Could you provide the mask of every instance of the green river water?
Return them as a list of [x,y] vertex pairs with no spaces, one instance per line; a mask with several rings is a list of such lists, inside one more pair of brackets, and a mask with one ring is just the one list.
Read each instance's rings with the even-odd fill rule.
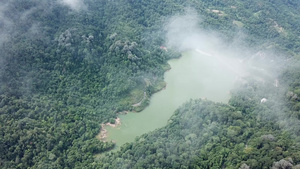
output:
[[126,143],[134,141],[135,137],[162,127],[166,125],[168,120],[177,108],[185,102],[189,101],[190,99],[203,98],[217,102],[222,102],[227,103],[230,97],[230,90],[232,89],[237,77],[236,73],[227,65],[221,62],[222,60],[204,53],[193,51],[183,53],[181,58],[168,61],[172,69],[165,73],[165,80],[167,84],[166,88],[153,95],[150,99],[150,105],[142,111],[138,113],[129,112],[127,115],[119,115],[122,124],[114,128],[109,126],[104,127],[108,130],[107,140],[112,140],[116,142],[117,148]]

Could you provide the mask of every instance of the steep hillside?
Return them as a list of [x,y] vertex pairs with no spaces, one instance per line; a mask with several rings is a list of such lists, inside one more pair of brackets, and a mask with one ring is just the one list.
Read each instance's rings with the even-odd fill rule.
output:
[[[298,60],[300,47],[299,37],[300,15],[300,3],[289,0],[266,1],[262,0],[249,1],[217,0],[213,1],[179,0],[152,1],[142,0],[138,1],[128,0],[111,1],[103,0],[76,0],[72,1],[58,0],[41,1],[35,0],[12,0],[7,2],[0,2],[0,148],[0,168],[110,168],[121,168],[123,164],[130,168],[147,167],[170,168],[197,167],[204,168],[226,166],[236,168],[244,163],[253,167],[269,167],[276,161],[290,157],[294,160],[294,164],[299,163],[299,149],[295,141],[298,137],[297,128],[287,129],[285,125],[277,124],[277,119],[282,116],[292,117],[296,120],[291,124],[299,125],[299,68],[295,60],[295,66],[283,72],[281,79],[287,83],[285,88],[274,97],[283,98],[288,104],[277,110],[282,113],[275,117],[274,123],[265,118],[258,122],[256,110],[272,111],[276,101],[270,103],[269,108],[246,101],[237,97],[245,98],[249,93],[245,92],[248,86],[243,86],[233,98],[230,106],[217,104],[207,101],[196,100],[186,104],[177,111],[166,127],[138,138],[136,142],[125,145],[118,154],[107,155],[96,162],[94,155],[114,148],[114,143],[100,141],[96,139],[101,123],[113,122],[119,112],[126,110],[141,110],[147,105],[147,101],[138,108],[132,107],[146,92],[148,97],[163,86],[163,74],[168,68],[167,59],[179,57],[180,53],[175,49],[164,50],[159,47],[166,45],[164,24],[168,18],[185,12],[187,8],[193,8],[202,19],[201,28],[218,32],[228,44],[239,43],[246,47],[250,46],[254,49],[281,52],[288,58]],[[187,130],[180,131],[182,124],[191,125]],[[184,119],[195,117],[198,121],[190,123]],[[228,120],[230,113],[236,113],[236,117]],[[257,84],[252,88],[259,88],[265,84]],[[146,150],[149,156],[142,156]],[[216,131],[210,131],[214,125]],[[258,159],[263,156],[268,159]],[[152,85],[148,85],[149,80]]]

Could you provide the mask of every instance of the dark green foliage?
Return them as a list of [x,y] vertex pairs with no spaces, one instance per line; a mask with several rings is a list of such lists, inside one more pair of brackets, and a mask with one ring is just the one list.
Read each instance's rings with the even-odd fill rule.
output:
[[[281,92],[274,92],[282,89],[260,82],[251,83],[252,80],[248,79],[248,83],[234,90],[229,105],[203,100],[191,100],[176,111],[169,121],[167,126],[137,138],[135,142],[124,145],[119,152],[113,153],[102,159],[103,164],[99,167],[108,168],[214,168],[238,168],[244,163],[252,168],[270,168],[275,162],[285,158],[293,158],[293,164],[299,164],[300,160],[299,156],[300,148],[296,140],[299,140],[299,121],[289,117],[290,108],[276,104],[276,101],[282,101]],[[260,102],[261,95],[269,96],[268,102],[262,103]]]
[[[14,28],[3,33],[9,34],[9,38],[1,44],[1,69],[0,73],[1,81],[0,91],[1,97],[0,131],[2,136],[0,141],[1,151],[1,165],[5,168],[43,168],[50,165],[54,168],[65,167],[73,168],[92,164],[94,158],[93,155],[113,148],[113,143],[102,143],[94,137],[99,133],[101,123],[108,122],[115,118],[117,112],[131,109],[131,103],[130,92],[138,87],[141,91],[146,85],[143,78],[149,79],[154,85],[156,77],[162,78],[167,59],[170,55],[158,48],[164,41],[156,40],[157,44],[149,43],[147,48],[143,48],[144,44],[140,36],[144,27],[137,27],[134,19],[130,16],[131,22],[124,21],[128,29],[126,31],[124,25],[120,27],[122,9],[117,10],[111,9],[116,7],[114,2],[89,2],[89,9],[85,11],[75,12],[59,5],[54,1],[44,2],[33,1],[25,5],[16,1],[10,1],[8,5],[5,17],[9,19],[21,17],[24,11],[29,12],[26,22],[20,19],[13,23]],[[30,35],[30,30],[38,23],[39,30],[34,31],[34,35]],[[49,7],[45,12],[39,9]],[[17,12],[11,12],[18,8]],[[118,12],[117,16],[112,14]]]
[[[136,103],[132,91],[137,90],[141,93],[146,92],[147,97],[164,87],[163,74],[168,68],[167,60],[181,55],[170,48],[167,53],[159,47],[165,43],[163,26],[168,17],[185,12],[186,7],[192,6],[203,18],[200,28],[218,30],[224,39],[231,42],[239,38],[237,33],[240,29],[250,35],[243,42],[245,46],[250,46],[282,50],[291,54],[298,53],[300,49],[299,44],[299,2],[288,0],[265,1],[261,0],[249,1],[229,1],[219,0],[215,1],[157,0],[121,0],[117,1],[97,0],[85,0],[86,10],[74,11],[60,4],[55,0],[44,1],[30,0],[12,0],[8,2],[0,2],[0,163],[1,168],[147,168],[179,168],[198,167],[203,168],[227,166],[237,168],[242,162],[254,168],[269,167],[272,163],[286,157],[292,157],[295,163],[299,162],[299,151],[290,137],[299,137],[299,127],[288,128],[292,134],[281,132],[285,125],[281,126],[275,122],[282,117],[300,119],[300,106],[299,99],[300,89],[298,68],[289,69],[281,76],[289,85],[290,89],[270,96],[287,100],[288,106],[283,109],[275,109],[273,105],[279,100],[272,99],[265,105],[260,105],[259,100],[265,93],[257,96],[255,85],[244,86],[234,91],[230,102],[231,106],[198,100],[187,103],[175,113],[166,127],[138,138],[135,142],[124,145],[120,154],[114,154],[95,162],[93,155],[112,149],[115,144],[101,142],[95,138],[100,129],[100,124],[112,121],[120,111],[133,109],[132,104]],[[278,112],[273,116],[265,116],[272,111]],[[141,109],[147,105],[147,100],[137,110]],[[220,10],[225,14],[212,12],[212,10]],[[149,86],[146,81],[150,81],[153,86]],[[264,86],[260,92],[266,91]]]

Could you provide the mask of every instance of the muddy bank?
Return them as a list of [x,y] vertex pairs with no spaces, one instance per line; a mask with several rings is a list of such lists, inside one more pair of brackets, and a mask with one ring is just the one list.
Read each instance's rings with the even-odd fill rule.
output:
[[121,125],[121,119],[119,117],[115,119],[115,123],[114,124],[107,122],[109,123],[101,124],[101,129],[99,133],[96,137],[98,139],[105,142],[108,135],[107,135],[108,133],[106,128],[104,127],[109,126],[114,128],[116,127],[120,125]]

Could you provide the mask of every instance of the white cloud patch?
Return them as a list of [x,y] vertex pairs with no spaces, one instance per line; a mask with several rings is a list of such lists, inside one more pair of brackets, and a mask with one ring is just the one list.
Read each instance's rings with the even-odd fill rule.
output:
[[7,12],[7,10],[9,3],[5,2],[4,4],[4,2],[0,2],[0,45],[7,40],[8,36],[8,33],[7,33],[11,28],[13,26],[13,22],[8,18],[5,16],[5,12]]
[[282,60],[277,52],[277,55],[271,51],[248,47],[244,42],[245,36],[248,36],[242,32],[237,32],[236,36],[233,40],[233,42],[229,42],[222,38],[221,34],[215,30],[203,29],[201,28],[202,20],[198,13],[194,10],[190,8],[187,8],[184,13],[170,17],[165,23],[163,28],[166,33],[165,37],[166,39],[166,45],[168,48],[175,49],[180,52],[193,50],[203,55],[216,58],[225,66],[229,68],[233,71],[240,77],[250,76],[259,79],[265,80],[270,79],[274,81],[277,74],[281,68]]
[[67,6],[73,10],[77,11],[84,10],[87,8],[83,1],[84,0],[58,0],[59,3],[63,5]]
[[166,45],[169,47],[179,49],[179,51],[184,51],[194,49],[208,50],[212,48],[215,50],[216,48],[222,46],[220,45],[221,41],[219,37],[218,39],[217,33],[212,31],[207,31],[199,28],[200,24],[201,24],[202,20],[194,9],[187,8],[184,14],[185,15],[176,15],[170,18],[164,28],[167,33],[166,35],[167,43]]

